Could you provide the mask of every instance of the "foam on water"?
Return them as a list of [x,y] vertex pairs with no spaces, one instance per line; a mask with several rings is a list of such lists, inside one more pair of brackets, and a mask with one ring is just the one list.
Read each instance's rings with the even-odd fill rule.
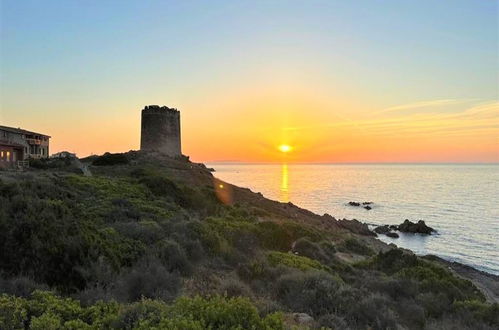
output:
[[[380,234],[380,239],[414,251],[418,254],[435,254],[449,260],[457,261],[494,274],[499,274],[499,165],[388,165],[384,164],[368,165],[263,165],[221,164],[213,163],[208,165],[216,169],[215,176],[230,183],[249,188],[256,192],[261,192],[265,197],[286,202],[290,201],[299,206],[320,214],[327,213],[338,218],[355,218],[364,222],[375,224],[400,224],[405,219],[416,220],[423,219],[430,226],[439,231],[437,235],[428,236],[403,234],[396,240]],[[372,211],[345,205],[350,201],[370,201],[374,202]]]

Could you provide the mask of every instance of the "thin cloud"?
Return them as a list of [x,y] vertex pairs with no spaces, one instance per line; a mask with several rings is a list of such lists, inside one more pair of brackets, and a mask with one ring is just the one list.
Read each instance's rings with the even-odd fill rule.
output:
[[411,110],[416,109],[436,107],[454,105],[466,103],[473,101],[476,101],[476,99],[441,99],[437,100],[422,101],[390,107],[374,113],[374,115],[396,112],[406,110]]
[[[367,119],[354,121],[344,118],[333,123],[318,125],[295,127],[288,127],[283,129],[294,131],[305,130],[332,129],[349,130],[354,129],[361,132],[364,135],[380,135],[391,136],[403,134],[420,135],[425,135],[429,134],[441,136],[449,135],[475,135],[487,134],[494,135],[495,131],[499,133],[499,102],[495,101],[490,101],[478,104],[459,112],[429,113],[421,112],[402,115],[395,117],[379,119]],[[437,100],[440,102],[431,101],[431,105],[440,104],[451,104],[450,100]],[[409,109],[409,105],[397,107],[400,109]],[[430,101],[424,103],[429,107]],[[453,104],[457,104],[457,100],[453,100]],[[461,100],[458,102],[465,102]],[[419,105],[423,104],[421,101]]]

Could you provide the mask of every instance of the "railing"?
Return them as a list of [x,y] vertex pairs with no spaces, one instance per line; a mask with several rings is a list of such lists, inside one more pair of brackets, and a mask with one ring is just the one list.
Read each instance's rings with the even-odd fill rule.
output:
[[41,145],[42,141],[39,139],[28,139],[30,138],[26,139],[26,140],[28,144],[37,145]]

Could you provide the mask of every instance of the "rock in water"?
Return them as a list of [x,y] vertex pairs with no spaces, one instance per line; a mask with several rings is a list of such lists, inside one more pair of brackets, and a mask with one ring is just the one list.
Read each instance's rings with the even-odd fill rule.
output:
[[415,233],[427,234],[428,235],[435,231],[434,229],[426,225],[424,221],[420,220],[416,223],[414,223],[406,219],[402,224],[398,226],[398,230],[402,232]]
[[351,206],[359,207],[361,204],[357,202],[350,201],[348,204]]
[[389,232],[390,232],[391,229],[390,229],[388,225],[382,225],[384,226],[379,226],[374,229],[374,233],[375,232],[379,234],[385,234]]
[[393,238],[399,238],[399,235],[397,233],[393,232],[388,232],[387,231],[386,236]]

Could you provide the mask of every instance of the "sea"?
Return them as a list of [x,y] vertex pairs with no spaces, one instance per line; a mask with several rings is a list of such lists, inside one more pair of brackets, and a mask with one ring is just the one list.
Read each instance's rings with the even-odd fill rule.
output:
[[[262,193],[267,198],[283,202],[289,202],[319,214],[327,213],[338,219],[356,219],[371,225],[400,224],[406,219],[413,221],[423,220],[438,232],[434,235],[406,234],[401,233],[399,238],[390,238],[384,235],[378,235],[379,239],[413,251],[419,255],[433,254],[451,261],[456,261],[486,272],[499,275],[499,164],[279,164],[210,163],[206,165],[215,169],[214,175],[224,181]],[[364,202],[371,202],[372,210],[347,205],[349,201]]]

